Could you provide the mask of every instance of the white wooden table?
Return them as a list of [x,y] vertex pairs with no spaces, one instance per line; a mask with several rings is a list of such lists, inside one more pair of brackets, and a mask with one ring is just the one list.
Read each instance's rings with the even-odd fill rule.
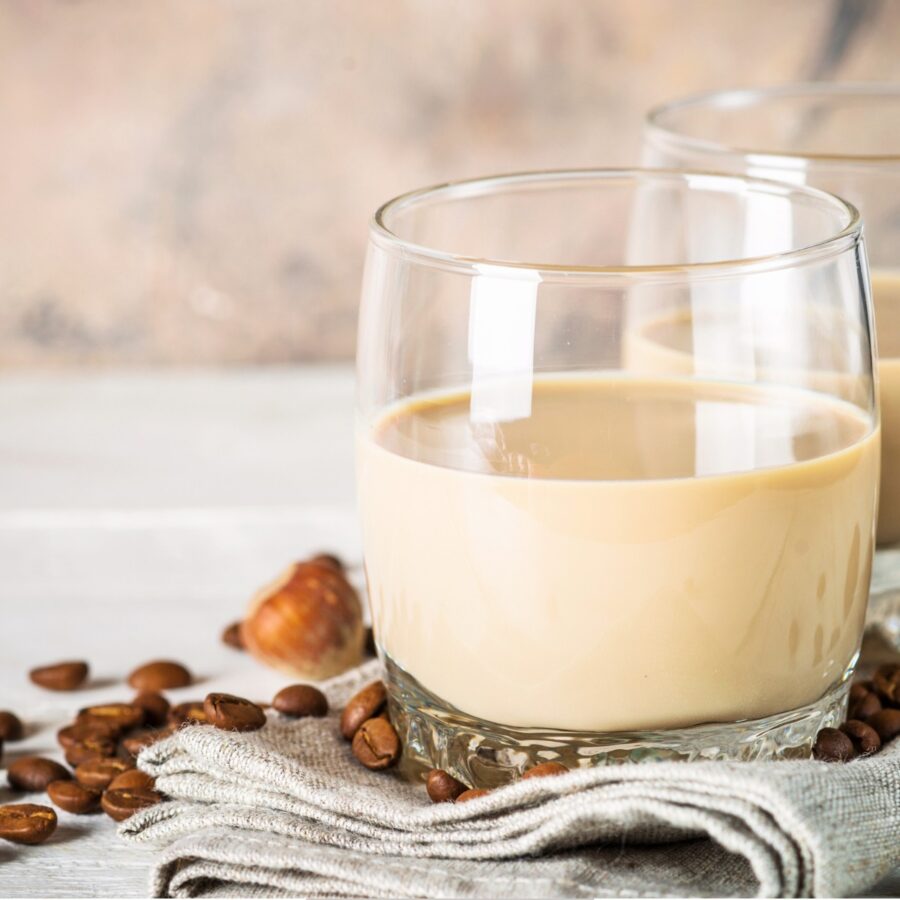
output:
[[[347,367],[294,370],[114,375],[0,377],[0,706],[20,713],[29,725],[28,741],[6,745],[5,764],[29,752],[59,756],[54,732],[79,706],[133,695],[122,679],[135,664],[161,655],[185,661],[197,672],[203,683],[169,694],[173,700],[192,699],[216,688],[267,700],[285,679],[218,643],[221,627],[239,616],[252,592],[290,561],[319,549],[336,550],[354,562],[360,557],[354,502],[352,430],[352,373]],[[146,897],[151,853],[123,845],[106,816],[76,817],[61,812],[58,832],[45,846],[29,848],[0,843],[0,896]],[[94,671],[89,689],[73,695],[47,693],[29,684],[26,673],[31,667],[63,658],[86,658]],[[900,895],[900,871],[876,889],[881,896]],[[13,798],[0,786],[0,803]]]

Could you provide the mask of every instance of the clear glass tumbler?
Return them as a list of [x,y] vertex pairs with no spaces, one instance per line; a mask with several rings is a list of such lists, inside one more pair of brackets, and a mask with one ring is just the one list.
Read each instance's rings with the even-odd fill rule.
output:
[[818,728],[839,722],[861,639],[872,559],[879,451],[867,269],[858,214],[849,204],[821,191],[749,178],[655,170],[598,170],[514,175],[445,185],[404,195],[384,205],[373,218],[363,290],[358,345],[358,474],[367,581],[376,638],[409,769],[438,766],[477,786],[500,784],[537,761],[558,760],[569,767],[648,758],[760,758],[808,754]]
[[878,525],[878,542],[869,619],[900,649],[900,85],[870,83],[854,84],[815,83],[790,85],[754,90],[722,91],[693,96],[661,106],[648,115],[644,145],[644,160],[647,165],[733,172],[819,187],[850,200],[861,212],[865,226],[877,328],[883,447]]

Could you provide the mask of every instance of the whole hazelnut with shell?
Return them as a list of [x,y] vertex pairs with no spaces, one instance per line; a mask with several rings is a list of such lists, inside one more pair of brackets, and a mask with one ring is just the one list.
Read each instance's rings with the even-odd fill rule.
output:
[[312,560],[293,564],[276,581],[260,590],[252,600],[247,616],[241,626],[241,635],[248,651],[259,660],[288,674],[312,680],[322,680],[338,674],[360,663],[363,657],[365,636],[361,604],[356,591],[340,570],[326,563]]

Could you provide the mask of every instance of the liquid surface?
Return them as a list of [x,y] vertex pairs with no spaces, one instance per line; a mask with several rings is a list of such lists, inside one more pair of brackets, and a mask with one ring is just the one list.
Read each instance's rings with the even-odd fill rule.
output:
[[358,439],[358,468],[368,582],[377,639],[392,659],[431,692],[470,715],[503,724],[601,731],[656,729],[767,716],[814,702],[842,676],[858,648],[868,592],[880,437],[852,405],[802,391],[750,389],[678,378],[621,378],[536,381],[529,417],[502,423],[471,422],[468,395],[421,398],[391,411]]

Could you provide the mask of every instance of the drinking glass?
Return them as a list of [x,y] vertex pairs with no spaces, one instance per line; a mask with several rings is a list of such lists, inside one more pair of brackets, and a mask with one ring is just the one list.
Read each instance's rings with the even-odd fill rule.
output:
[[[439,767],[478,787],[502,783],[535,763],[556,760],[570,767],[649,758],[760,758],[807,755],[818,729],[840,722],[862,632],[872,559],[879,448],[866,258],[858,215],[850,204],[818,190],[744,177],[655,170],[536,172],[455,183],[409,193],[380,207],[371,225],[359,323],[357,459],[367,582],[375,635],[408,771]],[[655,352],[659,328],[673,336],[673,352]]]
[[900,650],[900,86],[874,83],[848,84],[820,83],[706,93],[669,103],[649,112],[645,131],[644,162],[649,165],[712,169],[816,186],[846,198],[860,210],[865,224],[877,329],[883,450],[875,567],[869,618]]

